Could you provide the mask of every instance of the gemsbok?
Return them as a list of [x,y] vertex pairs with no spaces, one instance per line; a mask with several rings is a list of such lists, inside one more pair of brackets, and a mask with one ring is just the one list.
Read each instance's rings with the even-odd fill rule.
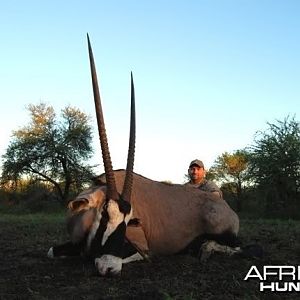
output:
[[105,174],[99,176],[97,184],[79,194],[68,206],[67,228],[70,235],[70,241],[62,245],[51,247],[48,252],[48,257],[56,257],[76,255],[87,255],[94,260],[98,272],[102,275],[119,274],[123,264],[131,261],[144,259],[152,255],[169,255],[179,253],[187,249],[202,249],[202,259],[206,259],[211,251],[224,251],[230,255],[240,251],[236,243],[236,239],[239,229],[239,219],[237,215],[223,199],[218,199],[213,195],[195,188],[177,184],[168,184],[151,180],[133,172],[135,147],[135,95],[133,78],[131,73],[131,112],[129,145],[126,170],[113,171],[107,139],[96,72],[89,36],[87,36],[93,91]]

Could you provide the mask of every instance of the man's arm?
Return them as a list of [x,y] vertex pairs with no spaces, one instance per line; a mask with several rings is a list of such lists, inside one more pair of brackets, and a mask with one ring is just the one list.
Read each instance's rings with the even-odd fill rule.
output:
[[223,199],[223,195],[221,190],[220,189],[215,183],[211,181],[207,181],[206,185],[205,190],[212,193],[212,194],[220,199]]

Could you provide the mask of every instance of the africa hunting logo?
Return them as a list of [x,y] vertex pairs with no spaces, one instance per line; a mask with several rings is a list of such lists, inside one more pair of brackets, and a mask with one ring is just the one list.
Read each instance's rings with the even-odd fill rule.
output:
[[250,279],[259,279],[259,288],[260,292],[270,291],[271,292],[300,292],[300,266],[263,266],[261,273],[256,266],[251,266],[247,274],[244,279],[246,282]]

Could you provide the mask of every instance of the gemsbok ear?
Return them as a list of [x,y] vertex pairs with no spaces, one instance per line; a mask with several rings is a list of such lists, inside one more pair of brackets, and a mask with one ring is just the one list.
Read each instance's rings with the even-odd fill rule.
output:
[[96,71],[92,49],[88,33],[87,35],[88,47],[91,73],[93,90],[95,107],[98,127],[99,136],[102,153],[102,157],[104,166],[107,185],[107,189],[106,198],[109,199],[118,200],[119,196],[116,187],[115,179],[111,160],[107,138],[104,119],[101,102],[101,99],[98,84],[97,76]]
[[84,208],[88,205],[89,201],[86,199],[77,199],[79,200],[75,199],[77,200],[70,201],[68,205],[68,209],[72,211],[77,211]]

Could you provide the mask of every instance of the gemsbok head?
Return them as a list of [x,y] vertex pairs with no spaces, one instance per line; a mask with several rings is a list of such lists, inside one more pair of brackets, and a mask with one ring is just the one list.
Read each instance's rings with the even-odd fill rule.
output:
[[90,245],[90,253],[95,259],[95,263],[101,275],[109,273],[114,274],[120,272],[122,267],[122,251],[125,240],[126,227],[132,216],[132,208],[130,203],[133,184],[133,170],[134,164],[136,127],[135,110],[135,95],[133,77],[131,72],[131,108],[130,127],[129,142],[125,180],[122,192],[119,194],[116,187],[116,183],[112,165],[105,126],[95,65],[92,49],[89,37],[87,34],[91,74],[96,114],[103,161],[105,173],[106,185],[105,203],[97,213],[96,221],[94,223],[88,238]]

